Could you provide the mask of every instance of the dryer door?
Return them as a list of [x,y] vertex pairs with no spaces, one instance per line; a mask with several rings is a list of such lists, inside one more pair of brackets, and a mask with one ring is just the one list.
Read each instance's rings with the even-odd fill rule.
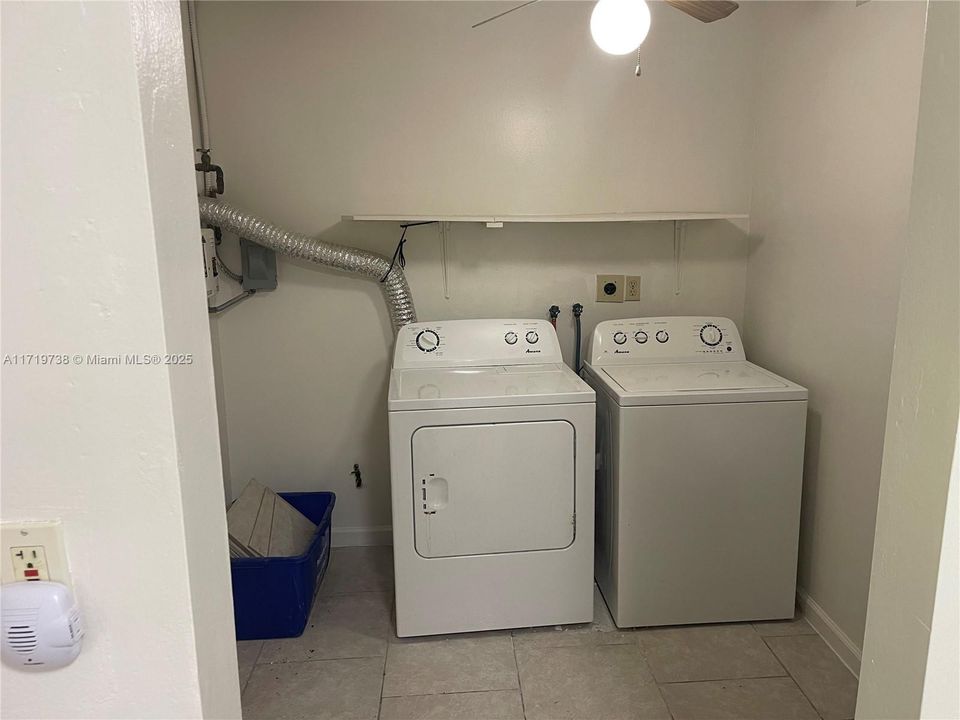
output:
[[414,432],[412,442],[415,543],[418,554],[429,558],[561,549],[572,544],[575,532],[574,473],[575,434],[573,426],[565,421],[529,422],[423,427]]

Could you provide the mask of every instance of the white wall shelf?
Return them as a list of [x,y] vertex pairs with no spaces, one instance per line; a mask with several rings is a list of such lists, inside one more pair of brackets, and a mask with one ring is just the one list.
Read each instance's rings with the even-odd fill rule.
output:
[[506,223],[580,223],[625,222],[693,221],[704,220],[748,220],[748,214],[740,213],[656,212],[644,213],[619,213],[560,215],[486,215],[482,216],[454,215],[354,215],[345,217],[354,221],[370,221],[411,223],[424,222],[483,223],[490,227],[501,227]]

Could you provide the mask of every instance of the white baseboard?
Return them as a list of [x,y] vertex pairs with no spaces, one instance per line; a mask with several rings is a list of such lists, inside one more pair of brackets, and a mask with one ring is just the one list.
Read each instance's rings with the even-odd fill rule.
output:
[[333,527],[332,532],[332,547],[375,546],[392,545],[392,526],[374,526],[372,527]]
[[813,627],[826,643],[837,655],[848,669],[859,679],[862,656],[862,650],[856,644],[825,611],[821,606],[802,589],[798,587],[797,591],[799,602],[806,620]]

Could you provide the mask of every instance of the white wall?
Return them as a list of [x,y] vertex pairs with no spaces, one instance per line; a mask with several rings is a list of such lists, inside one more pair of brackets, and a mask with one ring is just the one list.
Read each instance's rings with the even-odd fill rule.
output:
[[[657,2],[653,8],[653,31],[644,46],[644,77],[633,76],[634,57],[614,58],[596,50],[588,31],[591,2],[543,3],[476,31],[470,24],[509,5],[493,3],[200,3],[199,26],[215,159],[226,167],[226,198],[289,228],[390,254],[400,232],[396,226],[340,222],[341,215],[359,213],[563,213],[640,210],[744,210],[749,203],[748,152],[751,130],[752,7],[745,6],[729,20],[707,27]],[[252,475],[283,489],[333,489],[339,494],[334,519],[342,542],[363,538],[344,529],[390,525],[385,395],[392,336],[376,284],[281,259],[279,290],[247,301],[218,319],[229,472],[235,494]],[[545,225],[497,230],[457,225],[451,231],[449,256],[450,300],[443,298],[436,228],[410,230],[406,267],[421,318],[545,315],[549,304],[562,305],[561,340],[569,351],[573,341],[569,305],[584,302],[586,332],[600,319],[661,313],[721,313],[742,320],[746,245],[741,231],[727,223],[706,223],[689,227],[682,294],[674,296],[671,225]],[[593,303],[595,273],[636,272],[644,276],[643,302],[600,306]],[[359,461],[367,486],[358,492],[348,472]]]
[[[926,677],[953,677],[940,687],[940,701],[926,697],[924,717],[945,718],[960,717],[958,691],[957,578],[956,527],[945,528],[948,489],[955,458],[960,410],[960,347],[957,336],[960,321],[960,128],[960,5],[953,2],[932,2],[928,15],[912,194],[892,372],[867,620],[867,628],[857,718],[919,718]],[[938,583],[943,594],[936,600],[939,634],[931,637]],[[928,653],[935,665],[927,666]]]
[[858,7],[852,2],[767,3],[761,7],[752,203],[744,343],[752,359],[810,388],[799,582],[812,601],[811,609],[842,656],[856,668],[863,635],[898,295],[909,202],[923,40],[925,3],[874,2]]
[[[200,133],[198,100],[187,3],[180,0],[180,22],[184,48],[185,67],[188,87],[188,99],[193,150],[201,148],[203,144]],[[222,383],[218,371],[215,375],[215,386],[221,458],[221,467],[224,471],[228,466],[226,423],[218,420],[225,415]],[[219,333],[217,327],[218,318],[217,314],[208,314],[208,323],[214,368],[220,369]],[[232,501],[233,493],[228,474],[222,472],[224,503],[227,508]],[[227,294],[239,291],[235,286],[228,286],[215,302],[224,302],[233,296]],[[199,173],[195,173],[196,192],[199,195],[204,193],[204,177]],[[200,161],[199,154],[194,152],[194,162]],[[212,181],[214,176],[210,175],[208,179]],[[226,281],[225,275],[222,280]]]
[[202,712],[207,717],[239,716],[231,582],[222,489],[223,483],[209,326],[207,317],[203,276],[198,267],[196,239],[199,225],[193,174],[190,169],[193,152],[179,8],[176,3],[138,2],[131,10],[150,192],[166,346],[174,353],[180,348],[197,348],[194,364],[186,368],[172,368],[169,377],[180,484]]
[[956,683],[960,673],[960,433],[958,433],[952,469],[950,475],[943,529],[939,571],[934,598],[934,605],[920,707],[920,719],[925,720],[938,720],[942,718],[960,717],[960,686]]
[[212,367],[199,262],[185,81],[176,5],[4,3],[2,7],[2,239],[2,354],[41,352],[73,354],[193,353],[190,366],[3,365],[2,520],[61,518],[74,586],[85,615],[86,635],[82,655],[69,667],[47,674],[27,674],[2,667],[2,715],[7,718],[240,717],[239,697],[216,430]]

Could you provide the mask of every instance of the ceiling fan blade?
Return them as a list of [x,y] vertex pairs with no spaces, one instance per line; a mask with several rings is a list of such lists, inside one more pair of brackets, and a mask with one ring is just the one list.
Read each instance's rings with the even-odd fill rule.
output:
[[707,23],[726,18],[740,7],[737,2],[726,0],[665,0],[669,5],[702,22]]
[[528,0],[528,1],[481,21],[471,26],[472,30],[499,18],[540,1],[538,0]]

